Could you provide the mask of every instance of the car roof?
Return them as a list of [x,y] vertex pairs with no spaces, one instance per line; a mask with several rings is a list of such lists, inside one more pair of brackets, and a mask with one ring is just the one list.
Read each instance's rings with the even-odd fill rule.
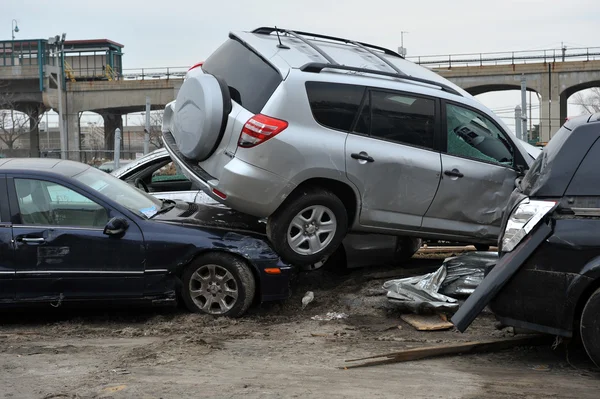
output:
[[10,173],[28,171],[42,172],[47,173],[61,175],[67,177],[72,177],[92,167],[83,163],[74,161],[48,158],[5,158],[0,160],[0,173]]
[[[343,66],[373,70],[389,73],[395,73],[394,68],[411,77],[428,80],[449,86],[463,96],[468,97],[473,97],[461,88],[429,69],[416,64],[401,57],[393,51],[362,43],[358,45],[352,44],[352,40],[334,38],[330,40],[319,37],[315,39],[312,35],[321,36],[317,34],[312,34],[294,31],[294,35],[282,33],[278,36],[273,33],[267,33],[270,28],[259,28],[251,32],[235,31],[230,33],[230,37],[236,38],[241,41],[271,63],[285,77],[293,69],[298,69],[310,63],[329,63],[327,57]],[[377,77],[390,81],[391,77],[379,76]],[[279,40],[287,48],[278,47]],[[357,72],[349,71],[341,71],[345,73],[357,74]],[[377,75],[367,75],[372,77]]]

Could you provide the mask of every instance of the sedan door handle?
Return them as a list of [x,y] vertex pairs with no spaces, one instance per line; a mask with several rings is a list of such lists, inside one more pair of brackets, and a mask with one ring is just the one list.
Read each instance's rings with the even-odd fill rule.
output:
[[449,170],[444,171],[444,174],[451,177],[456,177],[461,178],[465,176],[457,169],[454,169],[449,171]]
[[353,159],[362,160],[368,162],[374,162],[374,159],[366,153],[364,152],[360,152],[362,153],[352,153],[351,156]]
[[41,243],[45,242],[45,239],[40,237],[19,237],[18,236],[17,241],[28,243]]

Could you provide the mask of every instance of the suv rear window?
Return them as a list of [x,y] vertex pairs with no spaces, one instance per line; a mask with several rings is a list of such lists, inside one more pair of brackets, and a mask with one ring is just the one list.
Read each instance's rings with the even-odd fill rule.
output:
[[327,127],[338,130],[349,132],[362,100],[365,91],[364,87],[360,86],[322,82],[306,82],[306,88],[311,109],[314,117],[317,122]]
[[229,39],[218,48],[205,62],[202,67],[204,72],[223,78],[229,87],[232,99],[251,112],[257,114],[261,111],[282,80],[278,71],[252,51],[236,40]]

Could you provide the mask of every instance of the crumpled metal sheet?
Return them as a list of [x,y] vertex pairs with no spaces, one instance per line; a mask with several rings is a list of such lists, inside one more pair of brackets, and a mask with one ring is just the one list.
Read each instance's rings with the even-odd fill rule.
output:
[[445,259],[443,264],[446,268],[447,275],[442,283],[439,291],[440,293],[454,298],[461,297],[466,297],[473,293],[485,276],[485,270],[490,267],[496,264],[499,258],[497,252],[469,252],[459,256]]
[[383,288],[388,291],[387,296],[389,302],[397,307],[414,313],[423,314],[437,312],[454,313],[460,306],[456,298],[470,295],[484,278],[486,268],[491,267],[498,259],[497,253],[489,252],[472,252],[457,257],[447,258],[439,269],[434,272],[425,275],[393,280],[385,282]]

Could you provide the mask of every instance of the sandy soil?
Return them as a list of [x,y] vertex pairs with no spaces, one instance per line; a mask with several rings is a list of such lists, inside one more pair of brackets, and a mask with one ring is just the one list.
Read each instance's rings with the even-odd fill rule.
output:
[[[317,272],[299,277],[293,297],[286,302],[255,307],[247,317],[235,320],[190,314],[178,309],[113,309],[79,310],[55,309],[7,311],[2,313],[3,324],[0,330],[0,398],[165,398],[208,397],[287,398],[292,397],[347,398],[598,398],[600,375],[582,353],[573,346],[560,345],[554,350],[547,346],[519,348],[491,354],[456,356],[365,368],[344,370],[345,360],[423,346],[512,336],[510,329],[496,330],[493,316],[485,312],[464,335],[456,331],[418,332],[401,320],[399,312],[389,306],[381,290],[382,283],[388,279],[435,270],[440,261],[429,255],[414,261],[405,269],[379,268],[353,271],[340,276],[325,272]],[[346,320],[316,321],[310,317],[332,311],[348,313]],[[308,289],[315,292],[315,300],[301,311],[301,298]]]

